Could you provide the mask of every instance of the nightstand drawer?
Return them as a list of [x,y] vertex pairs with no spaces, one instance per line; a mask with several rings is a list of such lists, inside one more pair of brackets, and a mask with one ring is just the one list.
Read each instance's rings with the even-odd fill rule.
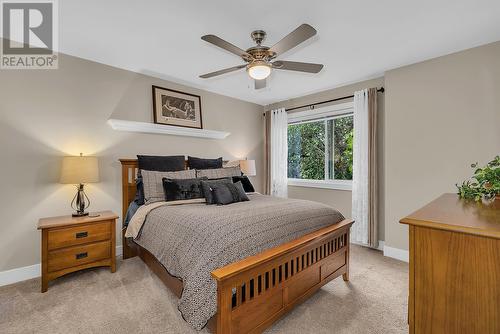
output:
[[61,229],[49,230],[48,235],[48,249],[50,250],[98,241],[107,240],[111,238],[111,222],[104,222],[90,225],[75,226]]
[[99,242],[81,246],[77,246],[51,251],[48,254],[48,272],[52,272],[85,264],[105,259],[111,258],[111,241]]

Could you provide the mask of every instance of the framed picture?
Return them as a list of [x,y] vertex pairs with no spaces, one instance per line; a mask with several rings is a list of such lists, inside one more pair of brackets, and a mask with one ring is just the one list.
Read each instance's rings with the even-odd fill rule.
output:
[[157,124],[162,124],[176,126],[195,128],[202,129],[201,100],[200,96],[168,89],[156,86],[152,86],[153,98],[153,106],[154,122]]

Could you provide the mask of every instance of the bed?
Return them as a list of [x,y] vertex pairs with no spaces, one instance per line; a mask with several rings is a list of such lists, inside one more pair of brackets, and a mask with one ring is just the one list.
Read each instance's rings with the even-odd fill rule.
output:
[[[208,276],[213,285],[193,290],[189,276],[183,281],[177,277],[183,277],[173,265],[168,263],[169,256],[181,257],[185,261],[192,259],[193,265],[197,264],[196,252],[191,253],[187,250],[177,250],[178,245],[169,249],[150,246],[143,237],[137,239],[127,238],[123,228],[123,259],[139,256],[174,294],[181,299],[186,294],[198,291],[201,296],[213,288],[213,303],[207,303],[207,310],[213,309],[214,316],[209,319],[197,314],[191,320],[198,325],[207,320],[208,329],[215,333],[259,333],[299,303],[306,299],[323,285],[340,276],[347,282],[349,274],[349,233],[353,220],[340,218],[331,218],[332,222],[316,219],[320,228],[298,234],[292,228],[285,238],[279,239],[287,242],[266,243],[272,248],[255,248],[251,255],[243,258],[238,254],[234,255],[235,262],[227,260],[232,258],[228,256],[221,262],[209,252],[210,247],[206,247],[206,253],[200,255],[210,265],[202,267],[208,272],[198,271],[203,277]],[[241,227],[248,227],[249,220],[245,221],[245,217],[250,215],[250,211],[259,212],[275,208],[293,215],[296,220],[300,220],[300,213],[314,207],[304,201],[289,201],[270,198],[256,194],[251,197],[251,201],[241,205],[249,210],[247,215],[241,215]],[[170,219],[169,226],[174,234],[187,225],[191,231],[196,228],[196,224],[189,226],[189,219],[195,219],[202,209],[193,204],[169,210],[159,208],[155,210],[157,228],[163,226],[159,222],[168,217],[167,213],[177,215],[178,219]],[[122,169],[123,218],[130,203],[134,200],[136,188],[135,177],[137,170],[137,159],[121,159]],[[236,205],[231,205],[226,207],[206,206],[205,212],[207,216],[219,217],[235,215]],[[158,230],[148,231],[148,236],[162,235]],[[153,217],[150,221],[148,229],[154,229],[155,225]],[[276,223],[276,229],[287,226]],[[230,245],[229,241],[220,244]],[[257,221],[253,215],[251,221]],[[182,217],[188,217],[182,223]],[[180,308],[184,300],[180,299]]]

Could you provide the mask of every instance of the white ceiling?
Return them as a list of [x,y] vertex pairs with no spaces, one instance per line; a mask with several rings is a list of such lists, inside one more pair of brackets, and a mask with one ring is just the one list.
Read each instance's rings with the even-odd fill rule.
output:
[[[401,0],[330,1],[324,0],[291,1],[287,0],[272,1],[202,0],[160,0],[154,1],[126,0],[59,0],[60,24],[60,51],[69,54],[126,69],[155,76],[264,105],[291,98],[382,75],[387,70],[491,42],[500,40],[500,0],[421,0],[417,1]],[[268,88],[256,91],[244,70],[209,79],[197,78],[201,74],[239,64],[243,61],[236,56],[200,40],[203,34],[214,34],[244,49],[254,45],[249,35],[252,30],[263,29],[269,34],[263,45],[271,46],[302,23],[308,23],[317,29],[318,35],[277,59],[323,63],[326,67],[317,75],[275,70],[268,80]]]

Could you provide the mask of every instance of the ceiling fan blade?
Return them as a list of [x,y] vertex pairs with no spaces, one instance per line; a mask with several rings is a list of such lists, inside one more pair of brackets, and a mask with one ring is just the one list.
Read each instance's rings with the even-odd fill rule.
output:
[[216,46],[224,49],[232,53],[241,57],[244,56],[251,57],[247,52],[228,42],[214,35],[205,35],[201,37],[201,39],[212,44]]
[[220,75],[238,70],[243,68],[247,66],[245,65],[239,65],[237,66],[236,66],[224,69],[209,73],[198,76],[205,79]]
[[313,73],[317,73],[321,71],[323,67],[323,65],[321,64],[309,63],[300,62],[288,61],[275,61],[273,64],[272,62],[273,68],[283,70],[288,70],[304,72]]
[[291,49],[305,41],[315,35],[317,32],[313,27],[307,24],[303,24],[301,25],[269,49],[279,55]]
[[255,89],[261,89],[266,87],[266,79],[261,79],[263,80],[254,80],[255,82]]

